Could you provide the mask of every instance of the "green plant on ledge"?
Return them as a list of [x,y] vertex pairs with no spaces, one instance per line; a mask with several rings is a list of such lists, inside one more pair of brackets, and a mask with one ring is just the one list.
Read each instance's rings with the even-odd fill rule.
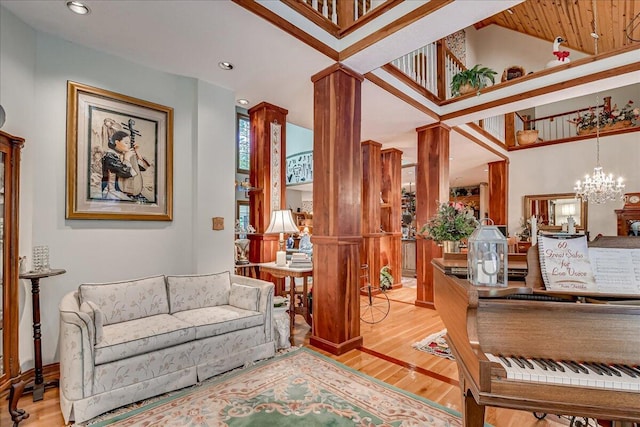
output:
[[452,96],[457,96],[462,95],[476,91],[479,96],[480,90],[488,85],[489,81],[494,85],[497,72],[487,67],[481,67],[481,64],[476,64],[473,68],[462,71],[453,76],[450,84]]

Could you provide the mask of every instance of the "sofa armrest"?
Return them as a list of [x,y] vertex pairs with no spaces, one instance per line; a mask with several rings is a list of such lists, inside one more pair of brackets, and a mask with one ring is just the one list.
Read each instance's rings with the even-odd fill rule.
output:
[[232,283],[243,285],[256,287],[260,289],[258,308],[260,312],[264,314],[265,318],[265,334],[268,342],[273,340],[273,300],[275,285],[270,282],[243,276],[235,275],[232,274],[230,278]]
[[94,393],[92,389],[94,370],[94,326],[91,317],[86,313],[80,311],[76,292],[72,292],[65,295],[59,304],[60,320],[60,332],[59,336],[60,354],[60,389],[68,400],[75,400],[90,396]]

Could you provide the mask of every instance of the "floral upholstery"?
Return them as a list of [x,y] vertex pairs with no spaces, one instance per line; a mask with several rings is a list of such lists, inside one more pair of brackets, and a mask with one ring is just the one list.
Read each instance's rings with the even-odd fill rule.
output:
[[94,393],[102,393],[168,374],[177,370],[183,370],[194,366],[195,362],[194,358],[195,354],[196,340],[153,352],[139,354],[133,357],[125,358],[101,365],[96,366],[95,370],[93,387]]
[[246,310],[257,311],[259,303],[259,289],[255,287],[232,283],[229,296],[229,305],[237,307]]
[[72,420],[80,423],[118,407],[186,386],[253,361],[271,357],[275,352],[272,321],[274,284],[260,280],[225,273],[211,275],[177,276],[160,276],[130,281],[101,284],[82,284],[79,289],[64,296],[60,304],[60,406],[66,423]]
[[80,302],[91,301],[97,305],[104,314],[104,325],[107,325],[154,315],[169,313],[168,301],[164,276],[157,276],[130,281],[92,284],[81,284],[79,290]]
[[104,326],[103,331],[103,340],[95,346],[95,364],[97,365],[134,356],[156,350],[178,345],[195,339],[195,328],[190,324],[168,314],[162,314]]
[[264,321],[262,314],[258,312],[245,310],[227,305],[228,306],[210,307],[184,311],[173,314],[173,316],[187,323],[195,326],[195,335],[196,339],[200,339],[212,336],[219,335],[256,326],[262,325]]
[[[103,336],[104,314],[97,305],[91,301],[86,301],[81,304],[80,309],[83,312],[88,314],[93,322],[93,334],[94,332],[93,339],[95,343],[101,343]],[[91,333],[92,331],[88,331]]]
[[170,310],[171,314],[181,311],[214,306],[229,304],[229,294],[231,282],[229,272],[225,272],[216,274],[200,275],[176,276],[167,276],[167,282],[170,305]]

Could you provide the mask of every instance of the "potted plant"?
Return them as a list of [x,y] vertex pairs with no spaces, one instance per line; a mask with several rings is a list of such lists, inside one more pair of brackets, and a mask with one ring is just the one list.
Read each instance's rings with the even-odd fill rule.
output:
[[462,71],[453,76],[450,84],[452,95],[457,96],[477,91],[479,96],[479,90],[487,86],[490,81],[494,85],[497,72],[487,67],[481,67],[481,64],[476,64],[473,68]]
[[[457,242],[470,236],[477,226],[478,222],[473,215],[471,210],[461,202],[447,202],[445,203],[439,203],[438,211],[422,228],[420,232],[425,238],[433,240],[439,244],[446,244],[443,242]],[[456,245],[453,244],[449,251],[454,251]],[[447,251],[446,245],[444,250]]]

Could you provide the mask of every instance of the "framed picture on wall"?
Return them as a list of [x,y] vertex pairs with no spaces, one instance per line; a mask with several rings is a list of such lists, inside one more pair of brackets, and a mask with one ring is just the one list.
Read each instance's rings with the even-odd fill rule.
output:
[[101,89],[69,81],[67,85],[67,190],[66,219],[139,220],[172,221],[173,112],[172,108]]

